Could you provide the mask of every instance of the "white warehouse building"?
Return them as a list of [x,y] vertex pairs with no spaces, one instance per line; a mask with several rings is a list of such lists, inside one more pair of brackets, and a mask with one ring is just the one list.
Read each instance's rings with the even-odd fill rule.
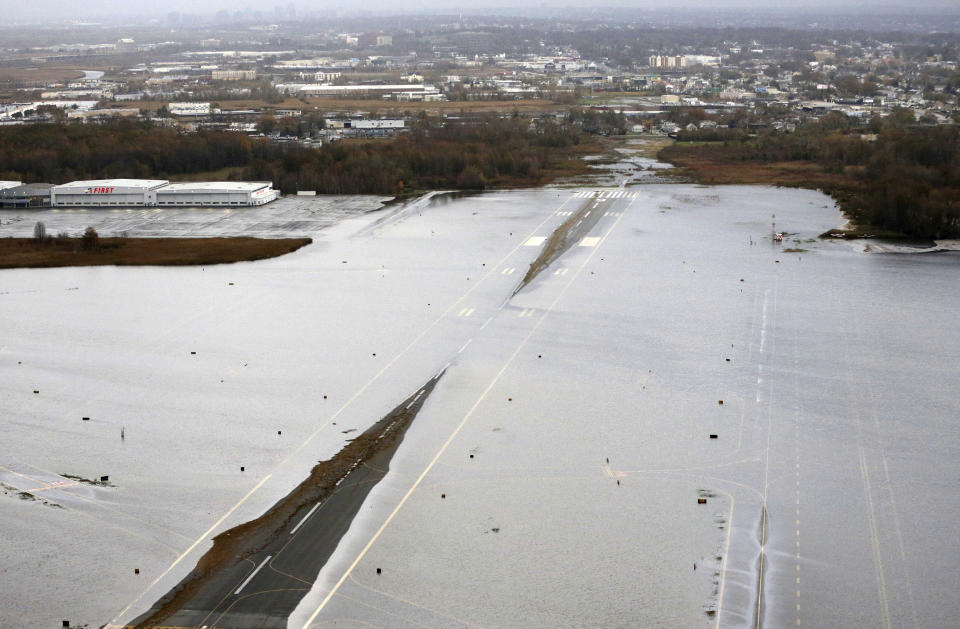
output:
[[172,183],[165,180],[112,179],[104,180],[78,181],[51,187],[51,207],[105,207],[158,206],[257,206],[266,204],[278,198],[278,191],[272,188],[271,182],[218,182]]
[[277,199],[278,193],[269,182],[196,182],[194,183],[171,183],[159,189],[157,195],[157,206],[188,206],[193,205],[216,206],[257,206],[265,204]]
[[104,206],[155,206],[157,202],[157,190],[170,182],[164,180],[108,179],[110,180],[96,180],[78,181],[51,187],[51,206],[56,207],[83,206],[87,207]]

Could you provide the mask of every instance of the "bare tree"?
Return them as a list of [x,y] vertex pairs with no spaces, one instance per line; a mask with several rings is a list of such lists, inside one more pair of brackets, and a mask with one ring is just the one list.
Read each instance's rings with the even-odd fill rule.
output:
[[83,233],[81,239],[83,250],[95,250],[99,248],[99,234],[92,226],[88,226]]
[[47,234],[45,225],[42,221],[38,221],[34,226],[33,235],[34,240],[40,243],[45,242],[47,238]]

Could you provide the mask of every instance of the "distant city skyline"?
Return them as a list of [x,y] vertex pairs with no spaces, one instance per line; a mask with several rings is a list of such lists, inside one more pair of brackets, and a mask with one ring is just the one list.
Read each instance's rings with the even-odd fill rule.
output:
[[404,6],[385,0],[370,0],[361,6],[342,0],[311,0],[252,2],[244,0],[232,3],[221,0],[174,0],[154,5],[116,3],[111,0],[86,0],[80,3],[69,0],[40,0],[27,4],[10,0],[0,0],[0,11],[18,21],[33,19],[54,19],[63,20],[136,15],[162,17],[172,12],[195,14],[214,14],[220,11],[237,12],[259,12],[263,15],[274,15],[277,6],[285,10],[292,6],[298,14],[325,11],[353,14],[364,12],[387,14],[446,13],[475,15],[479,12],[489,11],[501,14],[522,14],[548,7],[554,13],[565,10],[613,8],[653,12],[667,10],[700,9],[729,10],[744,9],[769,11],[842,13],[868,10],[888,13],[942,12],[953,14],[960,12],[954,0],[920,0],[907,5],[899,1],[883,0],[808,0],[799,5],[789,0],[674,0],[667,6],[653,6],[630,0],[603,0],[598,5],[576,0],[546,3],[538,0],[522,3],[494,0],[466,3],[449,0],[432,0]]

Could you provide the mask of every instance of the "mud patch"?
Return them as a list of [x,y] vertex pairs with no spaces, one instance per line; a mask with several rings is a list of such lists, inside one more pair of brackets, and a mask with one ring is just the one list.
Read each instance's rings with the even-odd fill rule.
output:
[[61,473],[60,476],[74,481],[80,483],[93,486],[104,487],[114,487],[116,486],[107,480],[94,480],[70,474]]

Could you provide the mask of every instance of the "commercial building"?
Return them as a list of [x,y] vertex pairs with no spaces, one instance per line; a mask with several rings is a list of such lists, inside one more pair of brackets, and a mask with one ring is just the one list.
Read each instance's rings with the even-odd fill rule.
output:
[[405,131],[405,121],[401,119],[355,119],[325,119],[325,125],[326,129],[344,137],[378,137],[397,134]]
[[208,102],[171,102],[168,106],[168,110],[171,115],[180,116],[207,116],[211,114],[211,104]]
[[38,183],[12,186],[8,187],[4,185],[12,182],[0,182],[0,207],[7,208],[42,207],[50,205],[50,190],[53,185],[46,183]]
[[111,180],[100,180],[78,181],[56,186],[51,189],[51,206],[58,207],[80,206],[87,207],[112,206],[155,206],[157,202],[157,190],[170,182],[162,180],[109,179]]
[[695,66],[701,66],[718,67],[722,62],[721,56],[705,55],[684,55],[684,66],[688,67]]
[[275,84],[276,88],[279,92],[302,97],[313,96],[353,97],[368,98],[379,96],[386,99],[405,100],[438,100],[442,98],[442,94],[433,85],[417,84],[388,85],[378,84],[350,85],[295,84]]
[[112,118],[135,118],[140,115],[140,110],[135,108],[126,108],[122,109],[96,109],[85,111],[79,111],[67,110],[67,118],[71,120],[80,120],[85,122],[92,120],[96,120]]
[[171,183],[165,180],[147,180],[115,179],[106,180],[78,181],[52,187],[50,191],[50,205],[54,207],[73,207],[222,206],[260,206],[278,198],[278,193],[269,182],[219,182]]
[[256,70],[212,70],[212,80],[234,81],[245,80],[256,80]]
[[402,119],[326,119],[325,124],[327,129],[358,129],[365,130],[388,129],[396,130],[404,128],[406,122]]
[[272,188],[272,184],[268,182],[198,182],[194,183],[171,183],[159,189],[157,195],[157,206],[261,206],[278,198],[278,191]]

